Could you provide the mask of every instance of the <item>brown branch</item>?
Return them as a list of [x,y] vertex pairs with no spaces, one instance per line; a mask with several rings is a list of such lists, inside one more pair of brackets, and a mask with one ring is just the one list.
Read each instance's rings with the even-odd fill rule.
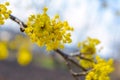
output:
[[71,62],[76,65],[76,66],[80,68],[84,71],[86,71],[88,70],[83,67],[77,62],[71,58],[68,56],[70,55],[68,55],[61,51],[62,50],[56,49],[58,50],[54,50],[59,54],[66,60]]
[[75,71],[74,73],[69,62],[67,61],[66,60],[66,64],[71,74],[74,78],[76,80],[78,80],[78,77],[74,75]]
[[70,56],[75,57],[80,57],[78,58],[86,60],[92,62],[94,61],[90,59],[85,57],[84,55],[80,55],[83,53],[78,53],[80,54],[73,54]]
[[83,56],[79,56],[80,59],[83,59],[87,61],[93,62],[93,60],[85,57]]
[[87,71],[80,72],[78,73],[79,72],[74,72],[71,67],[71,63],[70,65],[69,61],[66,61],[66,64],[69,70],[73,77],[77,80],[77,77],[80,76],[84,76],[89,72]]
[[26,24],[16,17],[10,14],[10,19],[19,24],[20,26],[21,33],[22,32],[24,32],[24,28],[28,27],[27,26]]
[[[59,54],[65,59],[66,63],[67,66],[71,74],[74,78],[75,80],[79,80],[79,78],[77,77],[84,76],[89,72],[79,64],[73,60],[73,59],[68,56],[70,55],[67,55],[63,52],[61,50],[57,49],[58,50],[54,50]],[[71,66],[71,63],[75,64],[75,65],[85,71],[82,72],[74,72]]]
[[74,76],[84,76],[88,74],[88,72],[86,71],[78,73],[72,72]]

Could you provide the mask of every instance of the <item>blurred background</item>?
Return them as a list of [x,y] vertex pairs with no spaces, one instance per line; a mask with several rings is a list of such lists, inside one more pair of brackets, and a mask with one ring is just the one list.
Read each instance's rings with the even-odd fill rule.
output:
[[[9,1],[11,6],[7,7],[12,10],[12,14],[20,19],[25,22],[27,21],[27,17],[32,14],[39,13],[41,13],[44,6],[48,7],[48,15],[52,18],[55,14],[59,14],[61,20],[67,20],[72,27],[74,27],[74,31],[72,34],[72,40],[73,40],[71,44],[66,44],[64,51],[69,54],[78,51],[77,44],[79,42],[84,40],[88,37],[97,38],[101,41],[101,43],[98,47],[98,49],[102,47],[104,48],[99,52],[97,54],[106,59],[113,58],[114,60],[115,71],[112,75],[112,79],[110,80],[120,80],[120,75],[119,77],[120,71],[120,31],[120,0],[0,0],[0,3],[5,3],[3,2]],[[58,55],[51,51],[52,52],[47,52],[44,47],[41,48],[31,42],[25,33],[21,33],[19,29],[19,25],[11,20],[7,20],[5,24],[1,26],[0,27],[0,80],[39,80],[73,80],[73,79],[66,68],[65,64],[63,63],[63,59]],[[24,62],[23,56],[28,60]],[[2,54],[2,53],[6,53],[7,54]],[[22,59],[23,61],[19,61]],[[19,53],[24,53],[22,54]]]

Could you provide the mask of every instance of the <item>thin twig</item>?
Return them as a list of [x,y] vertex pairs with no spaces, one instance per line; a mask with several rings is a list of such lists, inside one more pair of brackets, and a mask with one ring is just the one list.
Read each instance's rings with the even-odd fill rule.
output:
[[[90,59],[85,57],[86,56],[82,55],[82,53],[77,52],[77,54],[73,54],[70,56],[75,57],[80,57],[78,58],[86,60],[92,62],[94,61]],[[79,54],[78,55],[78,53],[79,53]]]
[[[71,60],[68,60],[71,58],[68,58],[64,55],[60,55],[63,56],[64,56],[66,63],[67,66],[71,74],[74,78],[75,80],[79,80],[79,78],[77,77],[84,76],[87,74],[87,71],[80,72],[78,73],[79,72],[74,72],[71,66],[71,62],[70,64]],[[59,53],[63,53],[59,50],[58,49]],[[79,68],[80,68],[80,67],[79,66]]]
[[75,80],[79,80],[74,74],[74,73],[69,62],[67,61],[66,60],[66,64],[71,74],[74,78]]
[[93,62],[93,60],[82,56],[79,56],[80,59],[83,59],[87,61]]
[[24,28],[28,27],[26,26],[28,25],[24,24],[25,23],[21,21],[21,20],[10,14],[10,19],[19,24],[20,26],[21,33],[22,32],[24,32]]
[[81,68],[83,71],[87,71],[87,69],[86,69],[79,64],[79,63],[75,61],[71,58],[70,59],[69,55],[65,54],[65,53],[58,49],[54,51],[58,52],[57,53],[61,55],[64,59],[69,61],[76,65],[76,66]]

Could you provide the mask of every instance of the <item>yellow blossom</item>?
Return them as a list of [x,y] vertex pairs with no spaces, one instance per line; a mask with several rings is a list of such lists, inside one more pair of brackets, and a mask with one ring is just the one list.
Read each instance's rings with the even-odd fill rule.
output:
[[78,43],[78,47],[80,48],[80,52],[83,54],[95,54],[96,52],[96,46],[101,42],[97,39],[96,39],[88,37],[88,39],[82,42]]
[[26,34],[30,37],[32,41],[36,43],[40,46],[43,47],[41,46],[46,46],[46,48],[49,52],[49,50],[54,50],[58,48],[64,48],[64,43],[71,43],[72,41],[70,37],[71,37],[71,35],[70,31],[73,31],[73,28],[69,26],[68,22],[66,21],[62,21],[59,19],[59,15],[56,15],[53,19],[49,19],[51,18],[47,15],[47,10],[49,10],[45,7],[43,10],[43,13],[42,14],[32,15],[28,18],[27,27],[25,30]]
[[110,59],[107,61],[103,59],[98,56],[96,56],[96,63],[94,63],[94,65],[91,71],[86,75],[86,79],[84,80],[110,80],[109,74],[114,70],[113,65],[113,61],[114,60]]
[[3,25],[6,19],[8,19],[10,14],[11,14],[11,10],[9,10],[8,11],[7,6],[9,6],[9,2],[4,3],[6,4],[0,4],[0,25]]
[[5,2],[5,5],[8,6],[10,5],[9,2]]
[[80,60],[79,64],[80,63],[84,68],[91,68],[93,66],[94,62],[89,61],[85,60]]
[[89,68],[93,67],[94,59],[94,57],[96,53],[96,46],[101,42],[97,39],[88,37],[87,40],[86,40],[82,42],[78,43],[78,47],[80,48],[80,55],[82,55],[86,58],[90,60],[90,61],[85,60],[78,58],[80,57],[77,58],[79,62],[79,64],[80,64],[85,68]]

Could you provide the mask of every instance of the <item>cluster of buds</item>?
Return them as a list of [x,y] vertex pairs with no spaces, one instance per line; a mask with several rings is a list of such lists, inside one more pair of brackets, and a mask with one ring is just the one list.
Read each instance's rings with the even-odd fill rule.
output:
[[0,25],[3,25],[4,24],[6,19],[8,19],[12,11],[7,9],[7,6],[9,6],[9,2],[5,2],[4,4],[0,4]]
[[[79,64],[81,64],[84,68],[89,69],[90,69],[90,70],[86,76],[86,79],[84,80],[110,80],[109,74],[114,70],[113,67],[113,60],[111,59],[110,58],[107,62],[106,60],[101,58],[101,57],[95,55],[97,55],[96,52],[96,46],[101,42],[97,39],[93,38],[88,38],[88,39],[78,44],[78,46],[80,49],[80,55],[77,56],[78,62],[79,60]],[[82,59],[78,56],[85,56],[83,57],[87,59]]]
[[46,46],[46,48],[49,52],[49,50],[54,50],[60,48],[64,48],[64,43],[71,43],[72,41],[70,37],[71,37],[71,35],[70,31],[73,31],[73,28],[69,26],[68,22],[66,21],[62,21],[59,19],[59,15],[56,15],[53,19],[49,19],[51,18],[47,15],[46,11],[47,13],[47,9],[48,8],[44,7],[43,12],[42,14],[32,15],[28,18],[27,27],[26,29],[25,27],[25,30],[26,34],[30,37],[32,41],[36,43],[40,46]]

